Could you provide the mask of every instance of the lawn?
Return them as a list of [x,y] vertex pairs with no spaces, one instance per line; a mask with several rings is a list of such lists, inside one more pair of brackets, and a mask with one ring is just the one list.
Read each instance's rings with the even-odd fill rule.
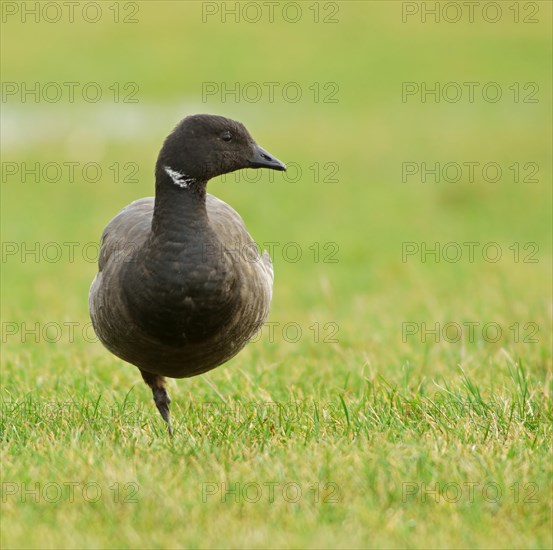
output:
[[[435,2],[364,1],[264,3],[204,2],[82,2],[72,13],[65,2],[19,2],[2,2],[2,183],[1,548],[550,548],[552,520],[552,308],[551,2],[481,2],[471,13],[463,2],[440,3],[438,14],[431,13]],[[87,291],[95,274],[100,234],[109,220],[130,201],[153,194],[153,167],[163,139],[182,117],[202,111],[241,120],[260,144],[290,166],[287,173],[245,171],[212,180],[208,190],[236,208],[259,245],[272,253],[276,284],[269,321],[256,339],[227,364],[200,377],[168,382],[176,436],[170,438],[137,369],[113,357],[95,338],[87,311]]]

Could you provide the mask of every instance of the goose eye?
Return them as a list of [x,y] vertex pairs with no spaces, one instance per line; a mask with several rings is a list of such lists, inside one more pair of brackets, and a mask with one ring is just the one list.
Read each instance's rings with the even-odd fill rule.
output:
[[227,131],[223,133],[222,136],[221,136],[224,141],[228,142],[232,140],[232,135],[230,131]]

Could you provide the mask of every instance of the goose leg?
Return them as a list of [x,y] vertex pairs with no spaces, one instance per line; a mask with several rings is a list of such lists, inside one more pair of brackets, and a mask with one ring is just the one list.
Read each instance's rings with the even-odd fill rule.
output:
[[166,422],[168,427],[168,433],[172,436],[173,432],[171,423],[169,405],[171,401],[166,389],[166,379],[162,376],[153,374],[140,370],[142,376],[147,385],[151,388],[155,404],[161,415]]

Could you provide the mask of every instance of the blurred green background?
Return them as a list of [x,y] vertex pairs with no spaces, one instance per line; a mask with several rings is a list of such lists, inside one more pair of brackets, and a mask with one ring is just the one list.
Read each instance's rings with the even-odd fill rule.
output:
[[[532,394],[550,414],[551,354],[551,2],[500,2],[501,16],[494,24],[479,2],[472,23],[462,2],[448,3],[462,12],[459,22],[451,22],[453,11],[422,15],[435,3],[367,1],[279,3],[271,17],[265,2],[108,2],[99,2],[100,10],[79,4],[70,23],[66,5],[57,2],[37,16],[22,11],[36,3],[3,2],[2,57],[2,390],[10,414],[4,417],[3,479],[47,482],[61,477],[139,479],[142,487],[138,506],[97,508],[31,505],[7,498],[3,547],[100,547],[183,547],[347,546],[350,529],[358,530],[350,546],[489,546],[510,529],[501,546],[545,546],[551,471],[537,460],[539,474],[528,474],[529,460],[520,449],[512,480],[539,477],[542,489],[539,519],[528,521],[534,509],[521,507],[502,515],[495,533],[492,517],[452,507],[436,512],[446,526],[455,512],[461,518],[448,536],[415,519],[425,510],[405,511],[395,489],[365,485],[358,472],[377,462],[397,480],[409,480],[409,445],[422,457],[433,445],[398,429],[383,438],[406,449],[370,443],[375,424],[365,422],[365,445],[339,432],[299,440],[293,435],[213,439],[208,428],[199,435],[186,422],[185,408],[191,403],[221,399],[273,401],[296,399],[362,404],[369,400],[367,382],[402,387],[410,395],[431,395],[439,387],[463,388],[460,366],[478,385],[483,398],[493,401],[509,386],[510,368],[525,366]],[[302,172],[229,175],[211,182],[208,190],[237,209],[257,243],[274,243],[275,287],[270,321],[278,324],[274,340],[264,336],[225,366],[203,377],[171,384],[175,415],[182,423],[180,442],[168,443],[136,370],[111,356],[99,343],[87,341],[87,292],[96,270],[94,246],[107,222],[130,201],[153,194],[153,167],[163,139],[182,117],[199,111],[240,119],[264,148]],[[325,465],[326,479],[339,479],[346,498],[328,512],[267,506],[216,508],[202,503],[197,484],[206,479],[238,479],[304,476],[299,465]],[[149,411],[140,429],[120,427],[92,430],[85,420],[54,427],[15,415],[12,403],[65,401],[121,403],[135,384],[130,397]],[[456,342],[401,333],[406,322],[433,327],[437,323],[497,323],[503,332],[496,342],[487,341],[480,328]],[[479,163],[471,182],[466,167],[459,181],[402,175],[404,164]],[[402,255],[404,244],[458,243],[464,252],[459,261]],[[482,480],[511,467],[504,455],[513,434],[483,450],[492,473],[467,474]],[[458,102],[419,93],[403,97],[405,83],[412,83],[463,91]],[[466,440],[457,433],[449,439],[460,454],[435,456],[435,469],[448,480],[448,466],[461,460]],[[36,163],[61,165],[61,177],[53,171],[23,180],[21,170]],[[497,243],[503,255],[497,262],[484,261],[480,252],[486,243]],[[503,172],[498,181],[486,181],[480,169],[485,163],[497,163]],[[299,342],[288,342],[280,327],[296,322],[303,330]],[[336,331],[334,344],[314,338],[313,323]],[[83,100],[82,89],[89,83],[103,92],[98,102]],[[86,163],[98,163],[102,176],[94,183],[82,171]],[[481,96],[487,82],[503,93],[496,103]],[[297,263],[281,253],[288,242],[303,252]],[[22,95],[22,89],[37,84],[53,95]],[[469,261],[465,242],[478,242],[474,262]],[[283,97],[283,89],[302,91],[298,102]],[[221,532],[210,526],[220,513],[226,520]],[[39,336],[23,335],[23,325],[39,328]],[[63,513],[68,517],[69,532],[58,531]],[[466,82],[476,82],[474,101],[470,101]],[[537,326],[536,342],[523,341]],[[66,83],[76,82],[73,102]],[[21,253],[38,245],[39,256]],[[67,323],[75,323],[75,338],[70,338]],[[76,163],[72,182],[66,163]],[[63,97],[52,102],[58,83]],[[272,99],[266,83],[275,83]]]

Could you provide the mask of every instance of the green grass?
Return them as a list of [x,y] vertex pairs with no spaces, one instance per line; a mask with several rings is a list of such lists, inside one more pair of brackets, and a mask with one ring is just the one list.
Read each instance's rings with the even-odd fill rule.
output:
[[[176,436],[169,441],[164,427],[135,387],[129,394],[80,385],[73,393],[61,391],[54,402],[47,401],[48,390],[35,391],[6,407],[12,423],[8,430],[10,457],[3,456],[4,471],[18,471],[13,491],[39,489],[38,505],[31,493],[10,495],[3,506],[5,517],[16,514],[25,519],[9,529],[11,538],[25,541],[27,547],[73,546],[77,536],[81,547],[141,546],[162,547],[267,546],[357,547],[422,546],[425,540],[436,546],[496,547],[499,538],[503,546],[527,548],[531,531],[532,547],[548,547],[550,462],[549,455],[551,404],[537,381],[507,358],[501,362],[505,373],[484,396],[483,386],[462,373],[435,382],[418,379],[406,368],[397,387],[378,376],[352,376],[341,388],[332,382],[312,388],[295,383],[286,393],[280,380],[265,382],[261,368],[222,376],[215,389],[226,398],[222,402],[208,385],[196,380],[175,402]],[[42,502],[58,489],[65,490],[57,503]],[[72,525],[79,533],[54,528],[58,524]],[[77,482],[72,502],[66,482]],[[35,457],[22,468],[22,455]],[[102,522],[102,529],[93,529],[89,522]],[[340,528],[351,530],[346,538]]]
[[[289,23],[201,23],[201,2],[141,2],[138,24],[87,23],[23,24],[9,18],[2,31],[3,81],[52,82],[137,82],[139,103],[33,102],[7,101],[2,104],[3,163],[98,162],[103,176],[94,183],[77,178],[23,183],[15,175],[2,181],[2,420],[1,548],[370,548],[550,548],[552,515],[551,206],[551,3],[539,2],[539,24],[515,24],[504,19],[498,23],[401,23],[401,2],[340,2],[339,24]],[[238,210],[258,243],[275,242],[275,289],[270,319],[259,339],[226,365],[201,377],[169,383],[176,434],[170,439],[137,370],[113,357],[91,336],[86,296],[96,268],[91,247],[110,218],[128,202],[153,193],[153,165],[163,137],[180,118],[192,112],[213,112],[242,120],[261,145],[285,161],[301,166],[301,178],[263,172],[258,182],[217,178],[208,189]],[[401,102],[401,82],[499,82],[506,98],[498,103]],[[269,82],[298,82],[306,95],[299,103],[263,99],[256,103],[200,99],[203,82]],[[458,183],[402,181],[403,162],[473,162],[498,162],[504,175],[497,183],[464,177]],[[458,262],[402,255],[404,243],[479,243],[473,263],[465,252]],[[339,84],[338,103],[316,103],[309,99],[313,82]],[[514,83],[538,82],[538,103],[514,103],[509,88]],[[110,165],[136,163],[138,183],[114,183]],[[512,164],[536,163],[538,182],[513,182]],[[453,332],[421,335],[421,324],[464,328],[458,340]],[[327,176],[326,162],[338,167],[334,182],[314,181],[313,163]],[[481,257],[486,243],[498,244],[503,254],[495,264]],[[282,253],[286,243],[297,243],[303,257],[294,263]],[[51,262],[44,255],[47,243],[62,246],[62,255]],[[20,253],[39,242],[39,258]],[[483,332],[483,325],[502,329],[499,335]],[[74,259],[68,254],[68,242],[76,242]]]

